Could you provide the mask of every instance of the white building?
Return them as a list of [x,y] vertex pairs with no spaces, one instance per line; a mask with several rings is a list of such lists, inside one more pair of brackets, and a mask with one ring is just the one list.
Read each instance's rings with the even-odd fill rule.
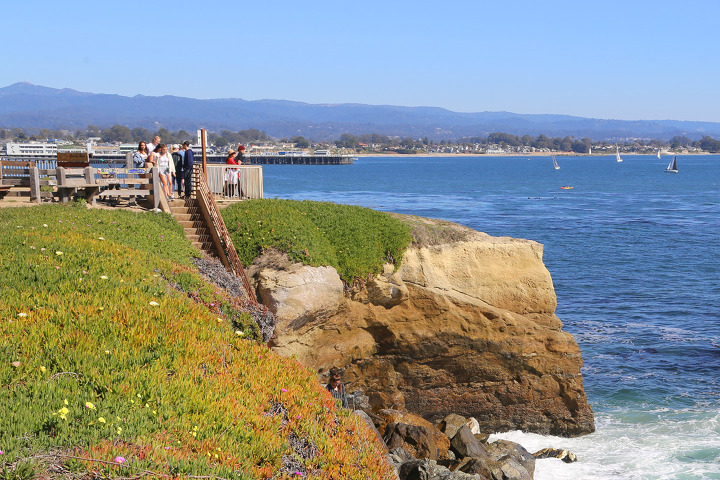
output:
[[48,143],[18,143],[8,142],[6,145],[6,155],[9,156],[17,155],[26,156],[55,156],[57,153],[57,145]]

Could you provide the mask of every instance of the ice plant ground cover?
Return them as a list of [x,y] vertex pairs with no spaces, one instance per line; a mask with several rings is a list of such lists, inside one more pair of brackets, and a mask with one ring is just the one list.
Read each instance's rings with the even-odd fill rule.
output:
[[266,249],[274,248],[288,254],[291,259],[312,266],[334,266],[343,280],[350,283],[355,279],[382,272],[383,263],[389,262],[399,266],[404,252],[412,240],[409,227],[389,214],[361,207],[322,202],[268,199],[242,202],[224,209],[222,214],[243,265],[248,265]]
[[181,228],[166,214],[97,210],[67,206],[0,209],[0,450],[0,473],[3,478],[62,473],[67,479],[90,474],[97,477],[214,477],[230,479],[281,478],[391,478],[373,434],[350,413],[339,409],[318,381],[316,375],[293,360],[280,358],[254,339],[258,335],[250,317],[213,285],[206,283],[192,267],[191,257],[198,254],[185,239]]

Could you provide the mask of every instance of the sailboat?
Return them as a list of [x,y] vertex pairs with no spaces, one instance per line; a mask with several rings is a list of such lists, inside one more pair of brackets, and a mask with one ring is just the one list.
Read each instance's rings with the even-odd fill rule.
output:
[[552,157],[553,165],[555,170],[559,170],[560,168],[560,167],[557,162],[555,156]]
[[592,147],[588,147],[588,155],[592,155]]
[[619,163],[623,161],[623,160],[620,156],[619,152],[619,148],[616,144],[616,161]]
[[657,158],[660,159],[661,159],[661,154],[659,149],[658,148],[657,154]]
[[677,162],[677,158],[675,155],[672,160],[669,164],[665,171],[669,173],[678,173]]

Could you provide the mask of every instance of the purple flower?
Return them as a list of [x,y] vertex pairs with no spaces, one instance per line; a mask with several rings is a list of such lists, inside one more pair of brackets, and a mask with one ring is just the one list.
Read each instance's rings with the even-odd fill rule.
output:
[[126,460],[124,457],[120,456],[116,456],[114,459],[114,462],[120,464],[122,464],[126,462]]
[[287,389],[283,388],[282,387],[281,392],[287,392]]

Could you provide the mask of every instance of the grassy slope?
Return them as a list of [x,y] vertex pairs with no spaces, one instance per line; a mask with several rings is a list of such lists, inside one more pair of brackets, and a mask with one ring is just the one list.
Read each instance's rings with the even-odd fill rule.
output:
[[276,200],[253,200],[234,205],[223,210],[223,216],[241,260],[247,266],[266,249],[272,247],[286,253],[295,261],[314,266],[334,266],[342,278],[347,282],[381,272],[383,263],[388,262],[399,265],[403,253],[412,240],[409,226],[387,214],[361,207],[335,204],[326,202]]
[[[201,279],[189,264],[193,251],[176,223],[163,214],[91,210],[75,207],[43,206],[0,210],[0,401],[0,465],[5,465],[6,476],[30,463],[42,471],[42,454],[55,452],[55,459],[74,472],[94,472],[113,477],[131,477],[146,470],[158,475],[213,475],[225,478],[264,478],[302,473],[318,478],[385,478],[389,475],[379,447],[365,426],[349,413],[337,410],[330,396],[319,386],[315,375],[292,360],[277,357],[265,347],[245,338],[254,335],[249,316],[237,312],[232,302]],[[301,454],[304,439],[318,448],[313,459]],[[112,463],[119,456],[128,460],[121,465]],[[313,449],[305,442],[305,453]]]

